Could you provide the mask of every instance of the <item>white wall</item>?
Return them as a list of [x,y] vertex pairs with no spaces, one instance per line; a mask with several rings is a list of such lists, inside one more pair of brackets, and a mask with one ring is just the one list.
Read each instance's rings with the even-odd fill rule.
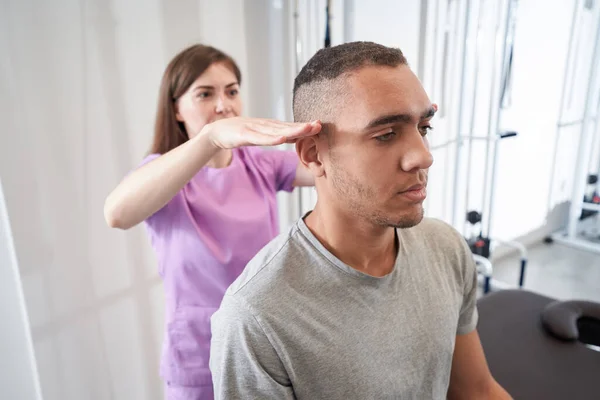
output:
[[418,71],[419,49],[420,7],[420,1],[416,0],[405,1],[379,0],[364,1],[354,0],[352,20],[353,31],[350,40],[356,40],[373,41],[388,46],[401,48],[412,69]]

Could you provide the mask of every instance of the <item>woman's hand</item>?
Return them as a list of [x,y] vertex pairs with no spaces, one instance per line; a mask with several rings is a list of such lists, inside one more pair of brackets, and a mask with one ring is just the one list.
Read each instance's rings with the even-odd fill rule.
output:
[[243,146],[268,146],[294,142],[301,137],[316,135],[321,129],[321,124],[318,120],[310,123],[299,123],[283,122],[271,119],[253,118],[235,117],[219,120],[206,125],[202,130],[201,134],[206,134],[215,147],[223,149],[230,149]]

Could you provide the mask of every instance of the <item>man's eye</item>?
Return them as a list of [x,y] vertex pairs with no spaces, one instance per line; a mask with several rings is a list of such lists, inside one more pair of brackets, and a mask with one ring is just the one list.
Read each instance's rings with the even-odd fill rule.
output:
[[434,129],[433,128],[433,127],[429,125],[425,126],[423,126],[419,128],[420,131],[423,136],[427,135],[428,132]]
[[375,137],[375,139],[381,142],[387,142],[391,140],[395,137],[396,133],[394,132],[389,132],[389,133]]

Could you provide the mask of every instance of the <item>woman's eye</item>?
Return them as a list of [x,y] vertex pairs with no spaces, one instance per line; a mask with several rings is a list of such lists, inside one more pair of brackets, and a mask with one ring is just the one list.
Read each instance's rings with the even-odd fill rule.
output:
[[428,132],[434,129],[433,128],[433,127],[428,125],[427,126],[423,126],[419,128],[420,131],[423,136],[427,135]]
[[229,92],[230,96],[235,96],[240,92],[236,89],[233,89]]
[[381,142],[387,142],[391,140],[396,136],[395,132],[389,132],[389,133],[375,137],[375,139]]

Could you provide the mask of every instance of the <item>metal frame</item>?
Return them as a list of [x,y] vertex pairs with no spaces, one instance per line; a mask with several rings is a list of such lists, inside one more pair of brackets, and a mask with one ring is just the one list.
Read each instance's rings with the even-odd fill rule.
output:
[[504,137],[499,131],[501,111],[504,107],[506,99],[510,92],[507,86],[511,81],[512,72],[510,66],[512,55],[512,51],[514,44],[514,33],[516,22],[516,11],[519,0],[508,0],[507,5],[507,10],[502,51],[502,65],[500,73],[501,80],[501,84],[496,102],[496,110],[495,121],[493,125],[493,130],[490,130],[488,134],[495,133],[494,147],[488,200],[489,204],[487,210],[487,236],[491,233],[492,215],[494,204],[494,193],[497,174],[497,170],[496,166],[497,162],[498,148],[499,140]]
[[[519,276],[518,287],[522,288],[524,284],[528,255],[527,250],[524,245],[519,242],[499,239],[490,237],[492,222],[492,215],[494,208],[494,193],[496,184],[498,151],[500,140],[507,137],[516,136],[516,133],[503,133],[499,132],[501,112],[507,103],[506,100],[510,93],[510,87],[512,71],[511,65],[512,61],[512,54],[514,43],[514,34],[516,22],[516,16],[518,0],[508,0],[505,18],[505,23],[502,49],[502,63],[500,73],[500,85],[495,102],[496,111],[494,122],[488,125],[488,135],[494,135],[489,138],[488,145],[493,142],[493,155],[491,161],[491,173],[489,189],[487,185],[487,172],[489,156],[489,146],[486,161],[486,174],[483,176],[486,181],[486,185],[484,189],[483,210],[486,210],[487,224],[483,226],[486,237],[490,238],[491,244],[495,248],[501,246],[505,246],[514,248],[518,250],[520,254],[520,272]],[[499,285],[497,281],[494,286],[499,288],[505,285]],[[485,205],[486,198],[488,202],[487,211]],[[492,117],[491,111],[488,117]],[[494,104],[490,101],[490,105]]]
[[473,254],[473,258],[477,266],[479,266],[478,271],[484,279],[483,285],[483,289],[484,293],[488,293],[491,289],[491,285],[493,270],[493,266],[490,260],[484,257],[479,255]]
[[[557,125],[557,142],[561,127],[570,126],[577,124],[581,126],[576,165],[574,175],[573,187],[569,210],[568,224],[565,230],[554,234],[551,237],[554,242],[587,251],[600,253],[600,240],[596,243],[581,236],[587,230],[585,224],[580,223],[579,219],[583,210],[600,211],[600,204],[584,203],[585,188],[594,145],[600,136],[600,124],[597,119],[600,114],[600,100],[597,96],[600,89],[598,70],[600,69],[600,17],[596,23],[596,32],[589,73],[587,90],[585,100],[583,117],[579,120],[572,123],[560,121]],[[574,8],[573,23],[574,25],[582,7],[587,3],[578,2]],[[568,75],[574,73],[566,68],[563,86],[563,95]],[[572,27],[569,43],[570,47],[573,45],[575,28]],[[595,96],[597,101],[595,114],[591,113]],[[576,60],[567,60],[567,66],[574,64]],[[562,118],[564,103],[564,98],[560,112]],[[599,224],[598,214],[594,217]],[[553,158],[556,160],[557,147]],[[554,194],[550,191],[550,197]]]
[[[300,32],[300,25],[299,21],[300,15],[300,9],[299,0],[294,0],[293,19],[294,45],[294,64],[295,72],[294,76],[298,75],[302,67],[303,57],[303,49],[302,38]],[[299,219],[303,217],[303,195],[302,188],[299,188],[296,195],[298,204]]]
[[[330,45],[334,36],[333,31],[334,13],[333,0],[312,0],[306,1],[294,0],[292,13],[293,19],[293,26],[294,64],[295,72],[294,76],[297,76],[311,52],[319,49],[324,45]],[[316,195],[315,188],[297,188],[295,192],[298,208],[298,218],[302,218],[308,210],[304,210],[312,205]],[[350,1],[342,7],[343,17],[350,21],[353,10],[353,2]],[[344,30],[343,35],[351,35],[351,24],[343,24]],[[320,36],[321,32],[320,19],[321,12],[323,12],[325,24],[323,31],[323,36]],[[304,23],[305,32],[301,31],[302,22]],[[324,7],[320,7],[323,3]],[[301,17],[305,18],[303,21]]]
[[570,68],[572,60],[577,58],[572,56],[572,50],[574,46],[575,36],[575,30],[578,25],[578,19],[581,1],[577,1],[574,6],[566,58],[564,75],[560,98],[561,102],[558,112],[558,122],[556,126],[555,136],[554,151],[552,164],[553,168],[549,184],[549,191],[547,211],[550,212],[552,208],[552,198],[554,187],[554,178],[558,151],[558,147],[561,128],[568,127],[581,124],[584,120],[580,119],[573,121],[569,121],[563,122],[565,107],[567,96],[567,90],[572,91],[572,76],[574,72],[574,68]]
[[[455,137],[440,144],[431,146],[431,150],[438,150],[455,144],[454,160],[455,166],[453,178],[455,190],[452,194],[452,208],[451,217],[453,225],[457,226],[458,185],[460,173],[462,146],[468,145],[467,155],[467,175],[470,170],[472,154],[472,142],[477,141],[486,141],[486,150],[483,197],[481,206],[484,219],[481,223],[484,236],[489,238],[492,222],[493,200],[496,178],[496,166],[500,139],[509,136],[514,136],[514,133],[507,135],[498,131],[501,115],[501,111],[506,103],[506,97],[510,91],[510,67],[518,0],[507,0],[505,4],[504,19],[496,22],[493,49],[496,61],[493,65],[493,78],[491,82],[492,99],[489,104],[487,136],[475,135],[473,131],[479,72],[479,39],[483,5],[482,1],[477,3],[479,7],[474,39],[469,40],[471,24],[470,10],[473,4],[472,0],[464,0],[467,10],[464,25],[464,46],[461,51],[463,61],[466,56],[468,43],[475,47],[473,51],[475,64],[474,68],[473,99],[470,122],[466,128],[469,134],[465,134],[463,126],[463,106],[465,94],[465,79],[466,61],[462,63],[460,73],[461,85],[459,89],[459,112],[457,116]],[[477,254],[472,254],[483,282],[484,294],[493,289],[505,289],[513,286],[492,279],[493,265],[489,259]],[[518,287],[523,287],[527,260],[527,251],[524,245],[518,242],[490,238],[492,247],[507,246],[517,249],[520,254],[520,272]],[[465,200],[468,208],[470,178],[467,176]],[[498,3],[494,7],[501,7]]]
[[[464,85],[466,70],[466,62],[461,62],[460,79],[461,84],[458,105],[459,112],[458,117],[456,120],[456,140],[458,144],[455,148],[455,164],[453,180],[452,203],[452,224],[456,226],[458,222],[456,212],[456,208],[458,201],[458,195],[459,191],[455,189],[458,186],[460,173],[459,160],[461,159],[462,147],[461,135],[463,131],[462,122],[463,124],[462,112],[465,95],[465,85]],[[461,57],[464,61],[466,59],[468,38],[471,13],[471,0],[466,0],[465,23],[462,41]]]

